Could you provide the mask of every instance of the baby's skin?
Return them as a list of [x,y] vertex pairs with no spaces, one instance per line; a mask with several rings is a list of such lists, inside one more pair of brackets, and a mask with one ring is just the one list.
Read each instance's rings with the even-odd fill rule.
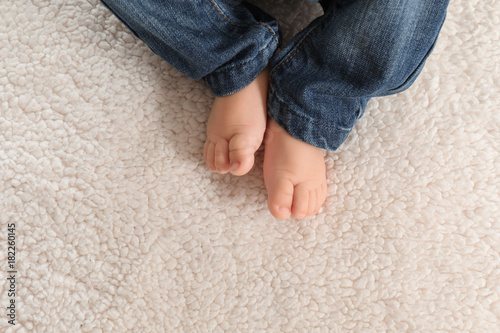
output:
[[271,118],[267,118],[267,95],[269,83],[269,73],[266,68],[249,86],[233,94],[222,97],[216,97],[210,114],[207,126],[207,138],[204,148],[204,160],[212,171],[224,174],[230,172],[234,175],[240,176],[249,172],[253,166],[255,153],[264,140],[264,164],[263,168],[265,185],[268,191],[268,207],[272,215],[279,219],[287,219],[292,215],[298,219],[306,218],[317,213],[326,198],[327,189],[325,164],[322,150],[292,137]]

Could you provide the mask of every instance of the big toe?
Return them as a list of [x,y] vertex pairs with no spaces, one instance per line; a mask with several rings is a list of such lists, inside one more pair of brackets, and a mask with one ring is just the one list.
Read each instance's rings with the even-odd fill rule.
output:
[[235,134],[231,139],[228,146],[229,148],[229,170],[233,175],[240,176],[245,174],[249,172],[252,168],[254,164],[255,154],[256,151],[259,147],[258,140],[254,140],[251,136],[243,134]]
[[284,178],[277,178],[279,179],[273,180],[271,184],[267,184],[268,192],[268,208],[272,215],[278,219],[286,219],[290,217],[294,191],[294,186],[292,182],[288,179]]

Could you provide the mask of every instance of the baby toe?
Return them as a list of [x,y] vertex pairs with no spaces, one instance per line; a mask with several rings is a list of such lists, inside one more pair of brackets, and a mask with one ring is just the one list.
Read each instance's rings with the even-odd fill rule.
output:
[[316,213],[317,212],[316,207],[317,196],[316,193],[316,189],[313,189],[309,191],[309,199],[307,215],[308,217]]
[[207,165],[211,171],[216,171],[215,162],[215,143],[209,140],[208,139],[205,143],[204,150],[204,160]]
[[215,146],[214,153],[214,165],[218,173],[227,173],[229,170],[228,144],[226,140],[222,139],[218,140]]
[[293,216],[298,219],[303,219],[307,217],[309,209],[310,193],[309,186],[303,183],[295,186],[293,198],[293,202],[291,211]]
[[293,183],[287,179],[282,178],[280,179],[272,180],[272,182],[267,184],[268,192],[268,207],[271,213],[275,218],[280,219],[286,219],[290,217],[293,198],[294,188]]
[[315,212],[316,211],[317,213],[325,201],[327,196],[327,188],[326,184],[321,184],[320,189],[319,187],[316,191],[317,194],[316,199],[317,197],[316,206]]

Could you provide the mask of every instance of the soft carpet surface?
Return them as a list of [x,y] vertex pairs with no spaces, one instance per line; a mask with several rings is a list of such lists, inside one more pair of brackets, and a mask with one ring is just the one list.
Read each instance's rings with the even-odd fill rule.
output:
[[[336,152],[327,152],[328,199],[319,214],[305,221],[277,221],[268,213],[262,173],[262,150],[258,154],[256,167],[245,177],[212,174],[202,161],[205,125],[213,98],[203,82],[189,80],[150,51],[96,0],[0,1],[0,130],[1,260],[0,331],[29,332],[500,332],[500,133],[500,2],[495,0],[453,0],[439,42],[423,73],[409,90],[398,95],[372,100],[347,142]],[[282,21],[288,37],[320,12],[318,4],[300,0],[261,0],[261,4]],[[9,296],[8,223],[15,224],[15,298]],[[15,299],[15,326],[9,324],[5,308]]]

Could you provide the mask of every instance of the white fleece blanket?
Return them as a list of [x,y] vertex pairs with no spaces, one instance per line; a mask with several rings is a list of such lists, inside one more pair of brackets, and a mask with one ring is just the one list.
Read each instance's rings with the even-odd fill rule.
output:
[[[256,167],[245,177],[212,174],[201,160],[205,125],[213,98],[203,81],[192,82],[151,52],[146,45],[135,37],[96,0],[1,0],[0,7],[0,167],[1,228],[0,331],[15,332],[500,332],[500,132],[500,0],[453,0],[439,42],[423,73],[409,90],[399,95],[372,100],[346,143],[336,152],[327,153],[328,199],[319,214],[305,221],[277,221],[268,213],[262,173],[262,152],[258,153]],[[259,1],[267,8],[283,2],[283,8],[272,9],[289,36],[319,12],[319,5],[302,0]],[[8,224],[14,224],[15,261],[8,267]],[[11,300],[15,305],[15,325],[8,324]]]

